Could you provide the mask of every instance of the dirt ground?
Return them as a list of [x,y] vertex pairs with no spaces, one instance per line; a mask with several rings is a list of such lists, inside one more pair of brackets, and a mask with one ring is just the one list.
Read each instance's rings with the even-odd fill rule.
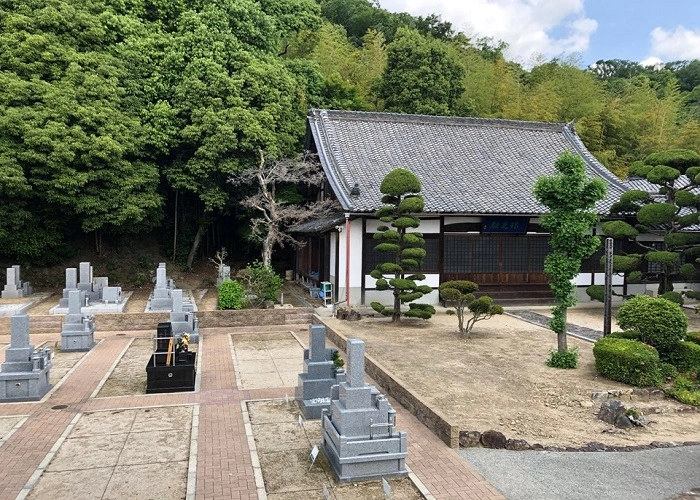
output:
[[[321,498],[324,484],[329,492],[328,498],[339,500],[378,500],[386,498],[380,480],[343,484],[338,482],[332,469],[321,450],[314,464],[310,468],[310,454],[314,444],[321,443],[322,439],[320,427],[316,421],[299,428],[296,422],[300,411],[293,400],[288,405],[282,400],[276,401],[248,401],[247,405],[268,499],[305,500],[309,498]],[[408,478],[387,479],[390,485],[392,498],[410,500],[423,498]]]
[[[579,347],[579,367],[574,370],[553,369],[545,365],[549,350],[557,346],[554,332],[505,315],[477,323],[468,342],[458,336],[456,317],[447,315],[443,310],[428,321],[406,319],[395,325],[383,318],[363,318],[359,323],[328,318],[327,323],[345,336],[362,338],[366,343],[366,353],[376,359],[432,407],[436,408],[453,424],[464,430],[483,432],[492,429],[502,432],[509,438],[553,446],[579,446],[594,441],[617,446],[647,444],[653,441],[700,441],[700,412],[678,413],[674,410],[686,406],[670,399],[626,402],[652,418],[650,426],[625,431],[616,429],[596,418],[600,403],[590,399],[593,392],[633,388],[604,378],[596,373],[592,351],[593,344],[569,337],[569,347]],[[602,330],[602,309],[576,309],[569,312],[568,322]],[[650,414],[650,407],[664,410],[661,414]],[[548,315],[548,309],[537,311]],[[699,319],[691,317],[693,324]]]

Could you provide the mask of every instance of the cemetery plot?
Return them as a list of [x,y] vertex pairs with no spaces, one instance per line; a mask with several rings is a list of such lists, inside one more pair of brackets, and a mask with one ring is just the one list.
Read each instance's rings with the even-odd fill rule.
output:
[[[61,350],[60,342],[47,341],[35,346],[38,348],[50,348],[53,354],[52,365],[50,373],[50,384],[55,385],[79,362],[86,353],[84,352],[65,352]],[[4,343],[0,343],[0,362],[4,361],[5,350],[9,344]]]
[[167,500],[180,500],[186,496],[193,409],[192,405],[128,410],[113,410],[83,414],[28,495],[30,499],[51,498],[55,500],[70,500],[86,498],[116,499],[131,498]]
[[[298,422],[299,410],[294,401],[275,400],[273,401],[251,401],[247,403],[250,420],[268,499],[272,500],[291,499],[324,498],[324,485],[329,494],[326,498],[340,500],[354,500],[385,499],[382,482],[378,480],[341,484],[335,478],[335,474],[321,450],[312,467],[310,455],[315,444],[320,450],[321,436],[320,421],[306,421],[300,428]],[[408,477],[400,479],[387,479],[393,498],[410,500],[423,498]]]
[[[96,397],[108,397],[146,394],[147,382],[146,366],[153,353],[154,343],[152,339],[140,338],[136,338],[129,347],[98,393]],[[189,349],[193,352],[197,352],[198,344],[190,344]]]
[[[234,367],[236,371],[237,384],[240,389],[248,389],[282,387],[293,387],[297,385],[299,373],[303,371],[303,347],[295,337],[289,332],[280,332],[276,333],[254,333],[232,334],[232,339],[234,350]],[[293,389],[289,394],[293,398]]]

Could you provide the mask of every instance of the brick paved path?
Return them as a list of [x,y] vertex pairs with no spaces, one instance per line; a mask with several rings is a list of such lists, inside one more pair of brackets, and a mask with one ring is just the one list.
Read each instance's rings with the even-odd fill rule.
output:
[[[293,394],[293,388],[246,390],[237,389],[228,333],[250,329],[219,328],[202,330],[200,392],[148,395],[94,399],[91,395],[129,341],[129,335],[139,335],[139,332],[128,332],[126,336],[115,336],[113,332],[99,333],[103,340],[86,355],[75,369],[43,403],[0,403],[0,416],[27,415],[27,421],[0,446],[0,500],[10,500],[27,493],[24,487],[38,478],[37,471],[59,438],[76,415],[81,412],[119,408],[187,404],[199,404],[198,443],[196,454],[196,499],[258,499],[251,457],[243,421],[241,402],[249,399],[282,398],[287,394]],[[397,410],[400,429],[409,432],[409,454],[407,462],[413,473],[430,492],[429,498],[502,499],[502,495],[473,470],[454,450],[450,449],[396,402],[391,402]],[[288,325],[269,329],[286,332],[293,328]],[[32,335],[32,341],[43,340],[53,337]],[[61,404],[67,407],[53,409]]]

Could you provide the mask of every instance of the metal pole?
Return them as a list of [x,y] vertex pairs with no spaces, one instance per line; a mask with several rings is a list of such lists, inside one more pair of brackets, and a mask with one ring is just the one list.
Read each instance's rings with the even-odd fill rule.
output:
[[604,297],[604,324],[603,335],[606,336],[611,333],[611,317],[612,295],[613,254],[613,239],[609,237],[605,241],[605,274]]

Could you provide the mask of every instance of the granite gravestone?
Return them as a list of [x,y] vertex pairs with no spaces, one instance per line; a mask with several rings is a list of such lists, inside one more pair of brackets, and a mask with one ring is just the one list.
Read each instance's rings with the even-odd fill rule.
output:
[[402,477],[408,474],[405,463],[407,455],[407,433],[396,431],[396,413],[389,403],[388,399],[373,386],[364,383],[364,356],[365,344],[361,339],[352,338],[347,340],[347,350],[348,364],[347,379],[332,388],[330,410],[322,410],[322,447],[340,482],[376,479],[383,477]]
[[64,319],[61,334],[61,339],[62,351],[67,352],[84,351],[88,351],[94,346],[94,334],[95,326],[94,317],[82,313],[82,305],[83,295],[81,290],[71,290],[69,293],[69,310]]
[[29,401],[40,400],[51,388],[49,374],[51,366],[51,352],[48,348],[35,351],[30,343],[29,330],[29,316],[25,314],[11,316],[10,328],[11,340],[10,347],[5,350],[5,362],[1,365],[0,378],[0,401]]
[[23,297],[23,291],[19,283],[19,279],[17,271],[14,267],[6,268],[6,283],[2,291],[1,296],[2,299],[15,299]]
[[175,337],[187,332],[190,336],[190,342],[196,344],[199,339],[199,333],[198,320],[191,304],[185,304],[183,297],[183,291],[180,289],[175,289],[171,291],[172,305],[172,311],[170,314],[170,322],[172,326],[172,331]]
[[160,263],[156,271],[156,284],[148,305],[147,310],[154,311],[172,311],[173,302],[171,294],[174,285],[171,280],[167,279],[165,263]]
[[295,397],[305,419],[319,419],[323,409],[328,409],[330,404],[331,387],[344,380],[345,374],[341,372],[341,380],[336,380],[336,369],[331,357],[333,350],[325,347],[326,335],[326,329],[324,325],[315,324],[309,326],[309,349],[304,349],[304,363],[303,372],[298,375],[298,384],[295,390]]

